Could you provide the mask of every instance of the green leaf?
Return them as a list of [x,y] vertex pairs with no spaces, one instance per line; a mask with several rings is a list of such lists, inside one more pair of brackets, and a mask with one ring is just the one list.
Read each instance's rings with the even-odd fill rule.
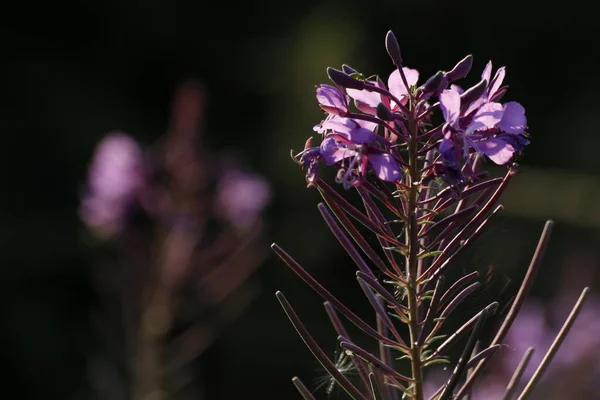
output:
[[419,259],[425,259],[423,258],[433,257],[443,253],[443,251],[435,250],[437,251],[431,251],[424,254],[418,256]]
[[407,324],[409,323],[408,317],[397,314],[394,314],[390,313],[390,317],[391,316],[396,319],[400,320],[402,323]]
[[429,361],[423,364],[423,367],[428,367],[432,365],[445,364],[451,364],[451,362],[449,359],[441,358],[439,359],[437,359]]
[[384,222],[387,226],[388,224],[399,223],[404,223],[404,221],[399,219],[397,220],[386,221]]
[[448,337],[446,336],[448,335],[439,335],[431,338],[426,344],[426,346],[430,346],[436,341],[442,340]]
[[406,251],[398,247],[394,246],[387,246],[385,247],[381,247],[385,250],[388,250],[396,252],[401,254],[405,256],[406,256]]

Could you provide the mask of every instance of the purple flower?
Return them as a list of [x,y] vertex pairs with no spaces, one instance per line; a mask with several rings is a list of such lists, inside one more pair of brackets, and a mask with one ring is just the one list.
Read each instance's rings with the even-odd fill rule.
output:
[[[383,96],[378,93],[366,90],[347,89],[348,95],[354,99],[356,107],[361,111],[368,114],[375,115],[378,104],[382,103],[392,111],[397,111],[399,106],[386,96]],[[405,85],[398,70],[396,70],[389,75],[388,84],[389,92],[405,105],[407,101],[408,90]],[[412,87],[417,83],[419,75],[418,71],[414,69],[402,68],[406,77],[408,85]],[[386,90],[384,83],[378,78],[375,82],[371,82],[372,84]]]
[[309,187],[313,185],[317,177],[318,171],[318,164],[321,159],[321,149],[317,147],[307,148],[300,154],[300,163],[306,171],[306,180]]
[[[498,128],[503,132],[511,134],[522,134],[526,127],[527,121],[525,115],[525,109],[517,102],[509,102],[503,105],[503,115],[502,119],[498,124]],[[487,101],[490,102],[498,101],[502,97],[506,90],[506,87],[501,87],[505,76],[505,67],[499,68],[493,79],[491,79],[492,63],[490,60],[483,71],[482,78],[488,82],[488,86],[486,91]]]
[[500,68],[491,80],[491,62],[489,62],[481,76],[487,83],[485,90],[480,97],[468,103],[464,103],[462,91],[459,87],[452,85],[450,89],[444,90],[440,96],[440,105],[446,123],[444,127],[444,138],[440,146],[440,152],[443,158],[451,153],[450,149],[454,149],[454,157],[460,157],[461,151],[466,158],[471,148],[486,155],[498,165],[505,164],[511,160],[515,152],[523,149],[529,142],[524,135],[526,124],[525,110],[518,102],[510,102],[503,105],[495,101],[505,92],[501,86],[505,73],[504,67]]
[[392,155],[386,152],[386,147],[390,145],[388,141],[372,132],[376,123],[333,116],[323,122],[314,129],[320,133],[325,133],[325,137],[319,149],[319,156],[326,165],[340,164],[341,168],[338,174],[338,181],[348,187],[356,183],[358,174],[364,176],[369,164],[377,176],[384,181],[397,181],[401,175],[401,170],[399,165]]
[[268,203],[271,197],[270,188],[267,182],[260,176],[235,169],[226,172],[219,182],[217,189],[217,206],[222,216],[232,223],[235,228],[241,230],[246,230],[253,227],[255,223],[259,220],[262,210]]
[[348,99],[346,95],[341,92],[338,88],[327,84],[323,84],[316,88],[316,97],[322,109],[330,114],[343,116],[348,114]]
[[143,175],[142,152],[137,143],[130,137],[121,133],[112,133],[103,138],[96,148],[93,160],[90,166],[87,185],[80,208],[80,215],[84,223],[101,236],[111,236],[117,233],[122,229],[128,208],[134,200],[137,192],[143,184]]

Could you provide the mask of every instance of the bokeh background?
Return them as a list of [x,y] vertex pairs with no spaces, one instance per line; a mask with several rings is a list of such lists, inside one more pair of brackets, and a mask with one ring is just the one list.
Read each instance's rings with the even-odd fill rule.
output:
[[[557,224],[544,265],[533,290],[535,297],[548,300],[563,292],[586,285],[596,287],[600,255],[600,132],[598,55],[598,18],[592,1],[547,2],[542,0],[493,2],[424,0],[359,2],[354,0],[214,2],[196,1],[90,1],[68,0],[60,2],[13,3],[14,11],[2,15],[2,147],[0,231],[0,389],[12,399],[77,399],[100,398],[90,379],[90,360],[103,349],[90,317],[97,304],[91,266],[102,249],[91,245],[77,211],[94,146],[108,131],[123,130],[143,144],[152,143],[167,130],[173,92],[179,83],[191,77],[202,81],[207,91],[206,139],[214,149],[236,147],[250,166],[270,181],[273,197],[266,216],[266,243],[277,241],[359,313],[368,310],[354,279],[354,268],[318,216],[316,191],[306,189],[302,171],[289,159],[289,149],[300,150],[322,115],[314,100],[314,85],[326,81],[325,67],[347,63],[367,74],[392,72],[382,39],[390,28],[397,34],[407,66],[419,69],[423,79],[441,69],[448,70],[468,53],[476,58],[468,83],[474,84],[488,59],[507,68],[508,100],[517,100],[526,107],[532,142],[521,162],[521,172],[504,197],[505,211],[481,241],[462,261],[466,268],[494,267],[515,292],[546,218],[554,218]],[[290,377],[299,374],[308,384],[323,375],[285,317],[273,293],[282,289],[325,348],[335,354],[335,337],[318,298],[281,261],[270,255],[252,278],[261,293],[197,361],[194,368],[206,399],[267,398],[297,398]]]

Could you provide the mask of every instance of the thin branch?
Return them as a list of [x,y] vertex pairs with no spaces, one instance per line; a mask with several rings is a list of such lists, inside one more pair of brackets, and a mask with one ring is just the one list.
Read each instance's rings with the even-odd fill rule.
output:
[[418,341],[419,346],[421,346],[425,343],[427,335],[426,333],[429,329],[434,320],[434,316],[438,307],[439,297],[440,299],[440,293],[445,282],[445,276],[440,276],[437,281],[426,315],[422,323],[422,327]]
[[[330,302],[324,302],[324,306],[332,324],[338,336],[349,337],[348,333],[344,327],[334,308]],[[366,387],[369,387],[370,383],[369,379],[367,375],[367,371],[365,366],[364,361],[357,357],[352,357],[351,359],[356,368],[361,379]]]
[[583,289],[583,290],[579,298],[568,317],[540,364],[523,391],[517,400],[524,400],[528,398],[546,370],[569,331],[577,316],[591,288],[587,287]]
[[463,286],[467,284],[473,280],[479,278],[479,274],[478,270],[468,274],[462,277],[458,280],[444,293],[439,302],[439,306],[442,307],[452,298],[453,298],[456,293]]
[[407,376],[401,374],[370,353],[350,342],[344,340],[344,338],[340,338],[343,340],[340,343],[341,347],[347,351],[354,354],[359,357],[360,357],[373,366],[378,369],[385,375],[408,382],[413,382],[413,379]]
[[368,400],[341,372],[340,372],[332,361],[327,356],[314,340],[302,323],[297,315],[281,291],[277,291],[276,295],[288,317],[291,321],[296,330],[311,352],[321,365],[352,398],[355,399]]
[[467,363],[471,353],[476,343],[478,337],[483,327],[484,322],[490,314],[489,311],[483,310],[478,319],[460,358],[446,386],[439,399],[440,400],[447,400],[452,398],[453,391],[467,367]]
[[346,230],[348,233],[361,249],[382,272],[393,279],[400,280],[398,276],[389,270],[384,262],[368,243],[363,236],[344,213],[342,209],[334,202],[331,202],[324,198],[331,211],[336,217],[340,223]]
[[[530,290],[540,265],[548,244],[554,223],[552,220],[548,220],[545,225],[537,246],[524,279],[513,303],[509,311],[502,324],[491,343],[491,345],[501,343],[511,327],[527,296]],[[474,371],[472,375],[468,378],[459,391],[457,395],[457,400],[461,399],[463,395],[467,392],[477,377],[482,371],[485,365],[489,360],[489,358],[481,361]]]
[[326,300],[328,301],[351,322],[366,333],[374,338],[385,342],[394,346],[402,347],[402,344],[396,342],[388,338],[381,336],[378,332],[357,316],[351,311],[341,302],[328,291],[307,272],[288,254],[276,244],[274,242],[271,247],[280,258],[299,276],[314,290]]
[[304,384],[298,377],[294,377],[293,376],[292,381],[296,388],[302,396],[304,400],[316,400],[316,399]]
[[346,252],[353,260],[361,271],[369,275],[373,274],[371,270],[352,243],[350,241],[344,232],[336,222],[333,216],[323,203],[318,203],[318,209],[326,223],[334,235]]
[[[388,365],[393,365],[393,359],[390,347],[381,342],[378,342],[379,348],[380,357],[383,362]],[[385,384],[385,378],[383,378],[382,383],[383,388],[379,389],[380,394],[379,398],[386,397],[384,399],[397,400],[398,396],[397,392],[393,390],[391,386]],[[377,329],[379,333],[383,336],[388,337],[388,329],[385,323],[383,318],[378,314],[376,315],[377,325]],[[385,306],[384,301],[381,296],[375,296],[380,308],[382,308]],[[359,360],[361,359],[358,357],[353,357]]]
[[534,352],[534,347],[529,347],[522,358],[518,366],[510,380],[508,384],[502,400],[511,400],[516,390],[520,380],[528,365]]
[[[381,318],[383,322],[396,339],[400,342],[402,341],[401,336],[395,327],[387,314],[385,310],[377,300],[371,289],[364,280],[359,277],[357,277],[358,282],[366,297],[376,313],[377,317]],[[407,353],[409,350],[405,345]]]
[[[498,344],[489,347],[477,353],[470,358],[467,364],[467,368],[470,368],[476,365],[479,361],[483,359],[491,356],[495,354],[502,346],[503,345]],[[473,350],[476,351],[476,349]]]
[[464,324],[447,339],[438,347],[436,351],[429,356],[425,361],[433,360],[456,343],[456,341],[472,327],[476,322],[483,312],[489,313],[490,315],[496,311],[499,305],[499,302],[493,302],[475,315],[468,321]]
[[319,178],[316,182],[316,185],[322,196],[327,196],[331,198],[328,201],[334,201],[351,216],[373,232],[387,241],[399,247],[405,247],[399,241],[387,234],[376,224],[365,215],[352,205],[328,185]]
[[[490,215],[485,218],[473,232],[470,236],[463,240],[460,240],[469,227],[470,223],[448,244],[441,254],[437,256],[435,260],[429,268],[422,275],[419,280],[425,279],[431,272],[431,279],[442,274],[454,259],[459,254],[483,232],[483,229],[489,220],[500,211],[504,208],[500,205],[494,209]],[[450,255],[448,257],[447,253],[454,244],[458,244],[459,247]],[[475,221],[477,217],[470,221],[471,222]]]

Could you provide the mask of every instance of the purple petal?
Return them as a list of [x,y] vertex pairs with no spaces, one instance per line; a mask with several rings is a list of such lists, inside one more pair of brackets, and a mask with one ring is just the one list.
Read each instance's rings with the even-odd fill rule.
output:
[[326,120],[314,128],[317,132],[322,133],[330,129],[330,131],[348,136],[356,130],[363,130],[362,134],[365,135],[373,134],[373,130],[378,125],[374,122],[352,119],[336,116],[334,116]]
[[494,162],[499,165],[502,165],[510,161],[512,157],[515,150],[511,145],[500,138],[492,138],[490,139],[474,143],[473,143],[477,150],[485,154]]
[[518,134],[522,133],[525,129],[527,122],[525,111],[524,107],[517,102],[511,102],[504,104],[504,111],[503,116],[501,120],[498,124],[498,127],[504,132],[514,134]]
[[400,179],[401,175],[401,171],[400,167],[390,154],[384,153],[374,153],[368,155],[368,159],[372,166],[375,172],[380,179],[391,182]]
[[491,84],[491,86],[489,89],[488,95],[488,99],[492,97],[497,92],[501,85],[504,79],[505,75],[505,67],[500,67],[497,71]]
[[449,151],[452,151],[456,144],[455,143],[451,138],[447,137],[442,140],[439,146],[439,150],[440,154],[448,154]]
[[[388,83],[389,91],[396,97],[401,101],[401,97],[408,95],[408,91],[404,83],[398,70],[394,70],[390,75],[388,79]],[[404,73],[409,87],[416,85],[418,80],[419,74],[417,70],[407,68],[403,68]]]
[[354,156],[356,152],[336,142],[334,138],[330,137],[324,139],[320,147],[320,154],[324,163],[328,165],[331,165],[344,159],[350,157]]
[[362,120],[356,119],[358,120],[352,120],[355,122],[361,127],[372,132],[373,132],[378,125],[376,122],[374,122]]
[[490,83],[492,67],[492,64],[491,59],[486,65],[482,74],[482,79],[487,81],[489,85],[489,83]]
[[351,130],[348,134],[348,139],[352,142],[357,144],[361,144],[373,142],[373,141],[377,140],[378,136],[373,132],[363,128],[358,128]]
[[460,94],[464,93],[464,91],[460,86],[453,84],[451,85],[450,86],[450,90],[454,91]]
[[478,130],[489,129],[493,128],[501,121],[503,114],[504,110],[503,106],[499,103],[486,103],[478,109],[469,125],[466,130],[467,134]]
[[368,114],[375,115],[377,105],[382,101],[381,94],[365,90],[347,89],[348,95],[354,99],[356,107],[361,111]]
[[516,151],[520,151],[524,149],[530,142],[524,135],[520,134],[506,134],[501,136],[501,138],[512,146]]
[[440,96],[439,95],[440,105],[444,118],[451,126],[457,128],[458,126],[460,111],[460,104],[461,102],[459,93],[455,91],[451,90],[444,90]]
[[316,90],[316,97],[322,109],[330,114],[339,115],[344,115],[348,113],[347,98],[338,88],[327,84],[321,84]]

